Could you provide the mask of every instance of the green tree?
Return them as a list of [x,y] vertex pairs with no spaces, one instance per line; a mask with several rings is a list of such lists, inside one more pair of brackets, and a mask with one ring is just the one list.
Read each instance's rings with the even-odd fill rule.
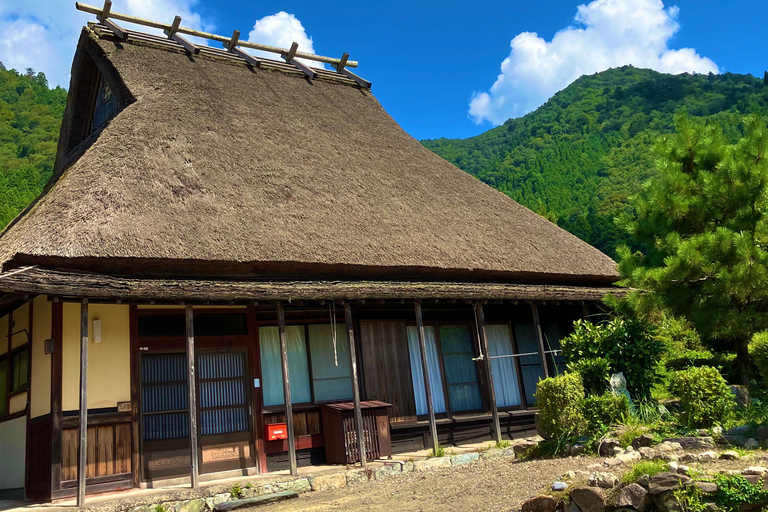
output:
[[737,144],[729,144],[720,126],[713,123],[707,125],[678,114],[675,135],[662,138],[657,147],[657,175],[633,200],[635,219],[625,214],[620,222],[645,249],[632,253],[627,247],[619,248],[620,268],[625,284],[643,291],[633,294],[630,300],[640,314],[668,310],[691,321],[706,342],[716,349],[735,351],[740,372],[747,383],[751,374],[748,346],[752,334],[768,328],[768,168],[765,152],[768,144],[768,132],[765,121],[760,116],[746,116],[743,121],[745,135]]

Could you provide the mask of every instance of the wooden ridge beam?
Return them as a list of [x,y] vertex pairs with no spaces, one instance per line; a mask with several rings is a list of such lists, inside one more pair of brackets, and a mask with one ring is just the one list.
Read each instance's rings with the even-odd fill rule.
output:
[[[166,23],[158,22],[126,14],[114,12],[110,12],[109,16],[114,19],[162,30],[170,30],[173,25]],[[185,27],[179,26],[176,32],[224,43],[230,43],[231,37],[222,36],[206,32]],[[239,46],[263,51],[280,55],[286,54],[288,49],[247,41],[237,42]],[[340,59],[323,56],[309,53],[297,52],[294,58],[298,58],[320,62],[336,66],[340,63]],[[103,9],[98,7],[80,2],[75,2],[76,9],[85,12],[98,16],[102,15]],[[346,62],[346,67],[356,68],[359,62],[350,60]]]

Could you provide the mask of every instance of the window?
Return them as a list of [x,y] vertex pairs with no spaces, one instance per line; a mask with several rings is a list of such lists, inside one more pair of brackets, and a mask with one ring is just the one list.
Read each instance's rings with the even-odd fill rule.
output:
[[443,360],[445,371],[445,379],[448,390],[450,409],[455,412],[479,410],[483,408],[483,404],[478,381],[477,365],[473,359],[475,356],[472,345],[472,337],[469,326],[463,325],[455,326],[440,326],[439,332],[443,355]]
[[15,394],[28,390],[29,386],[29,347],[13,351],[9,355],[5,355],[0,362],[0,418],[8,414],[8,399]]
[[336,326],[336,355],[334,359],[333,330],[330,324],[323,325],[312,325],[308,326],[310,347],[310,358],[312,362],[312,375],[315,401],[320,402],[332,400],[347,400],[352,399],[353,393],[351,379],[348,340],[346,328],[344,324]]
[[536,402],[534,395],[539,380],[544,378],[544,374],[535,327],[531,319],[530,323],[517,323],[514,325],[515,335],[518,350],[520,354],[533,354],[529,355],[521,356],[519,360],[527,405],[532,407]]
[[[245,313],[231,313],[197,313],[193,314],[194,322],[194,333],[196,337],[205,336],[226,336],[247,335],[247,319]],[[138,318],[138,337],[186,337],[186,316],[182,313],[169,313],[167,314],[140,314]]]
[[[424,326],[424,333],[429,375],[429,380],[434,412],[438,414],[446,412],[443,388],[443,380],[434,326]],[[428,415],[428,409],[421,358],[420,345],[417,327],[409,325],[407,332],[412,376],[417,415]]]
[[505,324],[499,325],[490,325],[486,326],[486,333],[493,380],[497,407],[501,408],[521,405],[521,399],[517,371],[512,342],[509,326]]
[[[335,400],[348,400],[352,398],[349,350],[345,324],[336,324],[336,356],[334,360],[333,329],[330,324],[286,325],[286,339],[288,355],[288,370],[292,404],[325,402]],[[262,388],[264,407],[284,405],[282,369],[278,328],[270,326],[259,329],[262,376]]]

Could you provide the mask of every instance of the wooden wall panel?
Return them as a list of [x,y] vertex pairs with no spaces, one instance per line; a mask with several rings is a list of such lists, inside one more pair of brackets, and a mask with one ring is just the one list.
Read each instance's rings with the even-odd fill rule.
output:
[[[105,477],[131,473],[132,433],[130,423],[119,423],[117,424],[96,425],[88,428],[87,439],[88,437],[86,473],[87,478]],[[78,432],[77,428],[67,428],[62,431],[62,481],[77,480],[77,454]]]
[[[320,434],[322,433],[322,423],[319,411],[303,411],[293,413],[294,431],[295,436],[302,436]],[[272,414],[266,414],[263,416],[265,424],[280,423],[285,423],[285,413],[274,413]]]
[[366,400],[379,400],[393,404],[390,410],[391,422],[416,421],[416,412],[410,365],[406,326],[404,321],[360,321],[361,352],[360,356],[363,369],[363,378]]

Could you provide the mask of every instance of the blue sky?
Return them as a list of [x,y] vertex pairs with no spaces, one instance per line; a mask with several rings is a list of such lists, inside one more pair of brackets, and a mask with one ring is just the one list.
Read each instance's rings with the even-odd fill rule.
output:
[[[373,82],[373,92],[396,121],[415,138],[468,137],[530,111],[580,75],[626,63],[676,73],[685,71],[750,73],[761,77],[768,64],[768,3],[764,0],[681,0],[663,3],[659,0],[529,1],[424,2],[388,1],[325,1],[311,0],[240,2],[229,0],[114,0],[113,10],[170,21],[175,13],[183,16],[184,25],[228,35],[236,28],[255,41],[287,46],[295,39],[303,49],[335,57],[345,51],[361,63],[357,73]],[[19,70],[29,67],[45,72],[51,82],[68,86],[68,71],[80,26],[94,17],[75,11],[72,0],[0,0],[0,61]]]

